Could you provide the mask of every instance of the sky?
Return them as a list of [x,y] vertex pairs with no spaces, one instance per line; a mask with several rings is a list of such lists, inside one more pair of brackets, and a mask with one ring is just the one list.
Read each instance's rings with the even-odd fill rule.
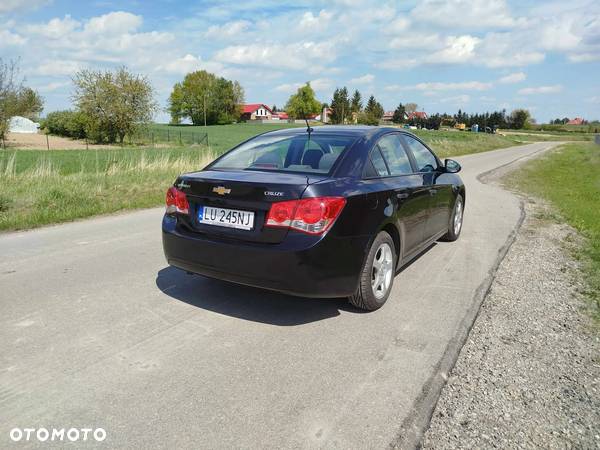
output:
[[390,111],[401,103],[413,102],[428,113],[465,111],[480,112],[502,109],[528,108],[539,123],[558,117],[600,119],[600,2],[596,0],[545,1],[467,0],[376,1],[332,0],[321,2],[303,0],[187,1],[173,0],[133,1],[0,0],[0,57],[6,60],[18,58],[26,84],[38,90],[45,100],[45,113],[71,107],[72,74],[80,69],[111,69],[125,64],[131,71],[148,76],[162,110],[155,119],[168,122],[167,100],[174,83],[182,80],[187,72],[203,69],[243,84],[246,102],[284,106],[287,99],[302,83],[310,81],[320,101],[330,102],[334,88],[344,86],[361,91],[363,98],[373,95]]

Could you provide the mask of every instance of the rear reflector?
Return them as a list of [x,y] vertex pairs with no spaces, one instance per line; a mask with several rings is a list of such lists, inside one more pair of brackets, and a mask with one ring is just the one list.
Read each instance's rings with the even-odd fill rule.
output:
[[179,213],[184,214],[188,214],[189,210],[189,204],[187,199],[185,193],[181,191],[174,187],[170,187],[167,192],[166,197],[166,213],[169,214]]
[[310,234],[321,234],[328,230],[333,224],[341,212],[346,202],[345,198],[341,197],[316,197],[311,198],[273,203],[267,216],[266,226],[290,228]]

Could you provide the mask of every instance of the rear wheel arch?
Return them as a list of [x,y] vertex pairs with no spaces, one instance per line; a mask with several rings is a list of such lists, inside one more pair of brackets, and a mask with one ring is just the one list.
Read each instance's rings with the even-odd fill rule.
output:
[[380,231],[384,231],[388,233],[391,237],[394,243],[396,256],[396,261],[399,262],[401,258],[402,251],[400,233],[396,226],[392,223],[387,223],[382,227]]

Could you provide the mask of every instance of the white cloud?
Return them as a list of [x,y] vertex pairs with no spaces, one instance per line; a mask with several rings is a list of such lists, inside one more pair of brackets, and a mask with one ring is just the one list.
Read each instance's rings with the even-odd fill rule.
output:
[[459,90],[480,91],[492,89],[493,84],[488,82],[470,81],[464,82],[427,82],[419,83],[409,88],[424,91],[438,91]]
[[38,86],[35,87],[36,90],[43,93],[46,92],[52,92],[59,89],[70,85],[72,83],[64,81],[66,82],[51,82],[44,85]]
[[2,29],[0,32],[0,47],[17,46],[24,45],[27,41],[27,39],[19,35],[8,30]]
[[444,41],[443,40],[438,33],[431,34],[423,33],[407,33],[392,39],[389,43],[389,47],[393,49],[413,49],[438,48],[442,46]]
[[141,16],[135,15],[127,12],[118,11],[91,18],[85,25],[84,31],[94,34],[101,34],[114,33],[119,34],[133,32],[137,30],[141,26],[143,21]]
[[461,95],[451,97],[443,98],[438,101],[441,103],[463,104],[470,102],[470,96],[465,94]]
[[72,75],[76,72],[82,68],[82,63],[76,61],[70,60],[52,60],[50,61],[43,61],[33,69],[31,71],[34,75],[51,76],[68,76]]
[[238,45],[226,47],[216,52],[214,58],[218,61],[225,63],[254,66],[263,66],[294,69],[302,69],[312,73],[317,72],[322,69],[321,65],[323,61],[331,62],[336,58],[333,43],[329,42],[299,42],[285,45],[283,44],[260,44]]
[[314,33],[315,32],[324,30],[329,25],[331,20],[333,16],[333,13],[322,9],[316,17],[312,12],[306,12],[302,17],[299,23],[299,28],[305,31]]
[[[333,87],[333,80],[326,78],[318,78],[310,81],[311,87],[317,92],[327,91]],[[298,83],[287,83],[281,84],[274,88],[275,91],[280,92],[292,94],[299,88],[306,83],[296,82]]]
[[483,65],[494,68],[499,67],[517,67],[540,63],[545,59],[545,54],[538,49],[532,46],[531,37],[529,33],[514,33],[504,32],[502,33],[490,33],[486,34],[477,50],[476,60]]
[[366,74],[364,75],[359,77],[353,78],[348,81],[348,83],[352,85],[355,84],[368,84],[373,82],[375,78],[375,76],[371,74]]
[[168,73],[179,74],[186,74],[193,71],[202,70],[219,73],[223,70],[224,66],[220,63],[211,61],[205,61],[199,56],[197,57],[191,54],[187,54],[184,56],[170,61],[163,65],[157,66],[155,70],[158,71],[164,71]]
[[411,22],[407,17],[399,16],[386,25],[385,25],[383,29],[383,33],[389,35],[399,34],[405,32],[410,26]]
[[447,63],[451,64],[456,63],[462,63],[470,61],[475,55],[475,49],[480,44],[481,39],[469,35],[457,36],[459,37],[452,36],[446,37],[445,48],[434,53],[425,58],[425,62],[438,63]]
[[465,28],[478,29],[494,27],[513,27],[517,23],[511,15],[505,0],[421,0],[410,14],[417,20],[455,29]]
[[562,85],[559,84],[555,85],[543,86],[535,87],[531,87],[520,89],[517,93],[521,95],[542,94],[549,94],[558,93],[562,91],[563,89]]
[[228,39],[239,36],[246,32],[252,26],[252,22],[245,20],[240,20],[236,21],[228,22],[222,25],[214,25],[209,27],[206,33],[206,36],[212,39],[219,39],[226,38]]
[[3,0],[0,3],[0,14],[8,13],[15,11],[23,12],[26,10],[35,9],[50,2],[47,0]]
[[527,77],[525,73],[523,72],[515,72],[502,77],[498,80],[499,82],[500,83],[505,84],[509,84],[518,83],[524,81]]
[[54,18],[45,24],[30,25],[25,28],[30,34],[35,34],[54,39],[60,38],[73,31],[81,25],[81,23],[72,19],[70,15],[65,15],[64,19]]

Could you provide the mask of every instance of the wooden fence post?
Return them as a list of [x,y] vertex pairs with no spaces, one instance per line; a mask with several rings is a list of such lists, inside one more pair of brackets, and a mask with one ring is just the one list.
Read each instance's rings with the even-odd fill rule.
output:
[[47,150],[49,150],[49,141],[48,134],[44,135],[46,136],[47,146]]

